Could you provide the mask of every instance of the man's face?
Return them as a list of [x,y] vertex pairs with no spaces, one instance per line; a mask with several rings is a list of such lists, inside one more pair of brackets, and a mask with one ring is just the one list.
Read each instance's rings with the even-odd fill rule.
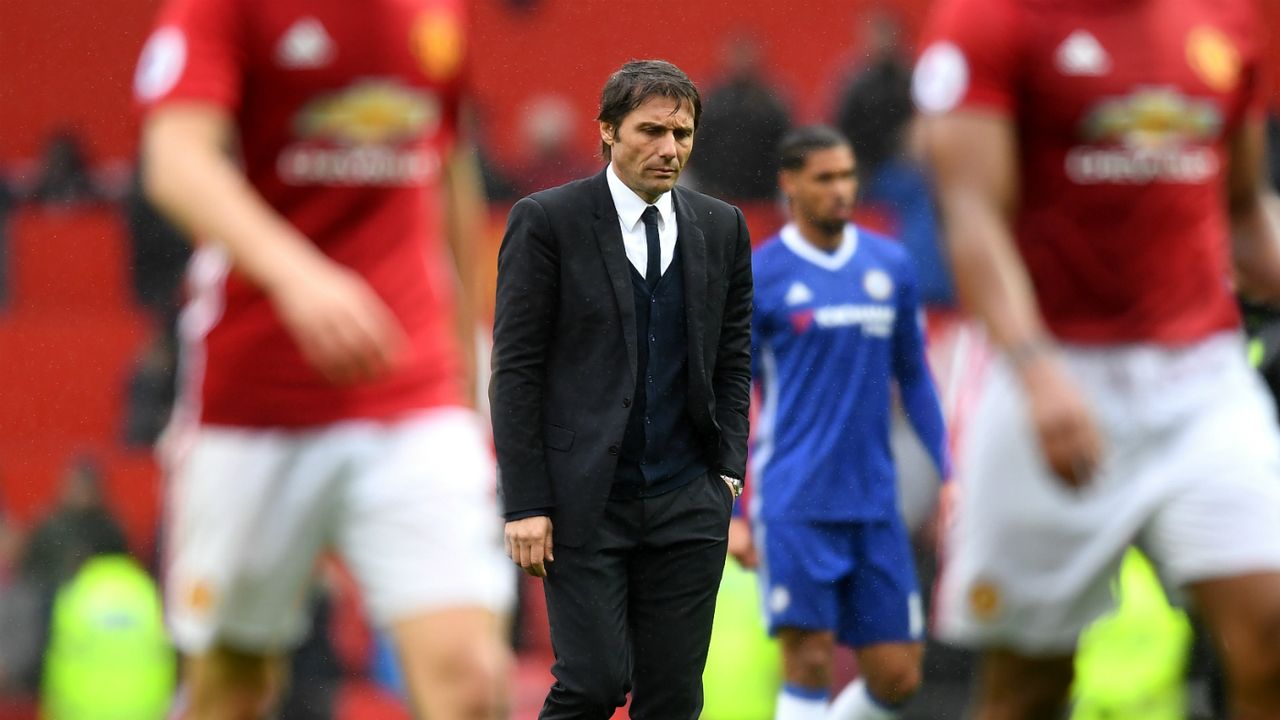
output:
[[611,144],[611,161],[619,178],[631,189],[648,202],[653,202],[657,197],[673,188],[692,150],[694,131],[693,117],[686,104],[663,96],[655,96],[646,100],[624,117],[618,128],[606,122],[600,122],[600,133],[605,142]]
[[780,183],[784,193],[792,203],[792,210],[796,217],[811,223],[832,234],[843,229],[853,210],[857,189],[854,155],[848,146],[837,146],[813,151],[808,154],[804,165],[799,169],[781,171]]

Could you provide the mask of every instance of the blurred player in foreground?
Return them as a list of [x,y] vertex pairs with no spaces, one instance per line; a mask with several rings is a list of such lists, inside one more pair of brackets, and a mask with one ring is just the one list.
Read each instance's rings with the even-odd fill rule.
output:
[[501,625],[512,591],[493,500],[493,461],[474,409],[470,246],[479,237],[482,196],[459,125],[465,67],[463,3],[459,0],[407,0],[403,2],[169,0],[142,54],[134,89],[147,114],[143,138],[146,186],[151,197],[200,241],[191,268],[191,300],[182,319],[184,362],[182,400],[163,444],[170,495],[166,589],[170,629],[184,654],[190,718],[258,718],[268,711],[284,681],[280,658],[300,641],[305,628],[304,592],[320,551],[333,547],[353,569],[372,617],[394,635],[414,708],[422,716],[443,720],[499,717],[507,660]]
[[1062,710],[1072,676],[1071,658],[1081,629],[1112,604],[1108,586],[1129,543],[1136,542],[1151,556],[1164,582],[1185,592],[1214,634],[1229,670],[1233,718],[1247,720],[1280,718],[1280,448],[1273,405],[1246,361],[1232,290],[1232,259],[1238,290],[1260,301],[1280,301],[1280,214],[1263,175],[1262,24],[1249,0],[1073,0],[1048,4],[1024,0],[945,0],[937,6],[915,74],[915,101],[930,117],[925,132],[938,175],[958,290],[966,307],[983,321],[1002,357],[991,373],[964,447],[957,514],[940,584],[939,624],[944,639],[984,648],[977,717],[1050,719]]
[[[920,681],[924,618],[908,534],[899,512],[890,436],[893,387],[898,387],[907,416],[943,477],[946,473],[946,438],[937,395],[926,362],[914,271],[901,245],[849,223],[856,195],[855,159],[848,140],[828,127],[806,127],[789,132],[780,145],[780,183],[794,219],[754,253],[753,371],[763,396],[752,462],[758,489],[753,501],[754,543],[743,519],[733,521],[731,552],[745,565],[759,565],[768,630],[782,641],[785,682],[777,703],[776,720],[890,720],[916,691]],[[855,648],[862,677],[829,702],[836,642]]]

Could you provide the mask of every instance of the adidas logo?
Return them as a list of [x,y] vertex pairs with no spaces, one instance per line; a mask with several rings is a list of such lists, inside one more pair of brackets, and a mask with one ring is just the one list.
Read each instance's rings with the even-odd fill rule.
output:
[[785,301],[787,305],[792,306],[804,304],[812,301],[814,296],[811,290],[801,282],[794,282],[790,287],[785,297]]
[[1067,37],[1058,48],[1055,59],[1058,68],[1064,75],[1081,76],[1098,76],[1106,74],[1111,68],[1111,59],[1094,36],[1086,30],[1077,30]]
[[334,44],[320,21],[313,17],[305,17],[294,23],[281,38],[276,49],[277,60],[282,67],[296,69],[313,69],[326,65],[332,60],[334,53]]

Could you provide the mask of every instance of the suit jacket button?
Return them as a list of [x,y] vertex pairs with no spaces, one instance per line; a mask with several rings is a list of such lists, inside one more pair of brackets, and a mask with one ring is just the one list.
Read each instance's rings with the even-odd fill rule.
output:
[[608,454],[613,455],[617,455],[619,452],[619,448],[615,445],[610,445],[607,450]]
[[629,408],[632,404],[632,402],[630,398],[624,398],[622,402],[622,406],[625,408]]

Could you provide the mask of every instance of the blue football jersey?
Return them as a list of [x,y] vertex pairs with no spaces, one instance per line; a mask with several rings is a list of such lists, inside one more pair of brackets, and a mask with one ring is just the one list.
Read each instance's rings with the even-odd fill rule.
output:
[[916,283],[908,255],[897,242],[849,224],[840,247],[830,254],[807,243],[792,224],[754,251],[755,305],[752,324],[753,373],[762,399],[752,449],[753,515],[762,519],[845,521],[883,520],[897,513],[896,477],[890,447],[892,386],[898,386],[907,416],[945,478],[948,472],[945,430],[935,387],[927,366]]

